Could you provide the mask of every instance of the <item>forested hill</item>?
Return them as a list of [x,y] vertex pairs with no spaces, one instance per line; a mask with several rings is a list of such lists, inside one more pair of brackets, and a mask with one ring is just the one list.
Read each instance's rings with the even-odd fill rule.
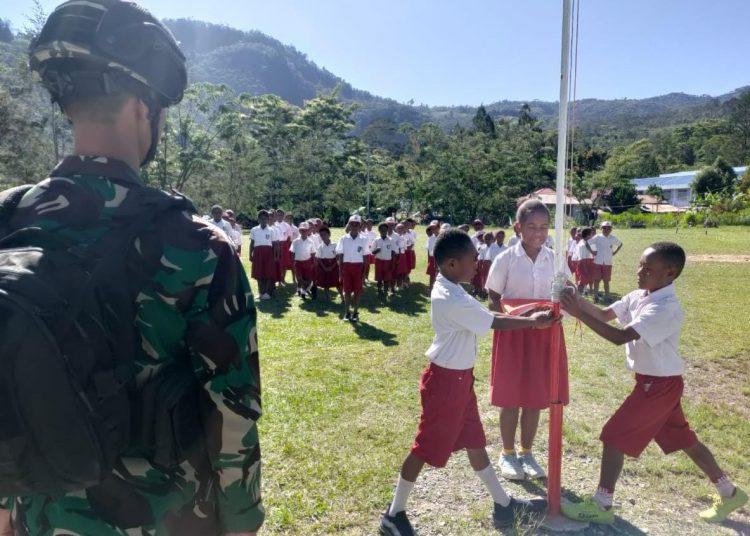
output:
[[[246,32],[224,26],[186,19],[166,21],[183,47],[189,59],[191,80],[227,84],[239,93],[263,94],[273,93],[298,106],[320,92],[330,92],[339,85],[342,100],[356,102],[361,106],[356,115],[358,130],[376,119],[390,120],[396,124],[407,123],[415,125],[434,121],[447,130],[457,125],[469,126],[479,103],[462,106],[437,107],[413,106],[376,96],[352,86],[334,74],[317,65],[303,53],[269,36],[257,31]],[[577,125],[590,133],[600,133],[601,129],[638,130],[689,122],[722,115],[722,104],[740,93],[741,88],[728,94],[715,97],[705,95],[699,96],[676,93],[645,99],[626,99],[610,100],[588,99],[579,101],[576,108]],[[500,101],[484,105],[493,118],[517,117],[522,101]],[[554,102],[530,101],[531,113],[548,125],[555,124],[558,105]]]

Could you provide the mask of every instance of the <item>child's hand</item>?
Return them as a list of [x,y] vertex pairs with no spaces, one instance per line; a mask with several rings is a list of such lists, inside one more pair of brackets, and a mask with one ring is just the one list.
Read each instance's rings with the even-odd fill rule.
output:
[[562,308],[568,313],[575,317],[580,316],[582,309],[579,300],[581,299],[579,294],[573,288],[565,288],[561,294],[560,300]]
[[555,317],[550,309],[539,311],[532,313],[529,318],[534,319],[534,329],[545,329],[550,327],[559,321],[559,317]]

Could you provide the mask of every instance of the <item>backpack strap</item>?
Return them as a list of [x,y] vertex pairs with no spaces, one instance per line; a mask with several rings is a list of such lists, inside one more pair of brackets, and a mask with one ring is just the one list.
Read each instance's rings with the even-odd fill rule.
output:
[[0,238],[4,237],[8,232],[8,224],[16,208],[25,194],[33,188],[33,185],[28,184],[11,188],[0,192]]

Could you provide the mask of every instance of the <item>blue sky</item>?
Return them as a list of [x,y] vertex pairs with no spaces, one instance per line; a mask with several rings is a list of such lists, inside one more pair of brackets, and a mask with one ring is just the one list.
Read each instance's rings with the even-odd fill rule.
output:
[[[498,100],[557,100],[560,53],[561,0],[201,0],[142,0],[142,4],[160,18],[192,18],[247,29],[257,29],[299,49],[312,60],[361,89],[403,102],[413,99],[416,104],[447,105],[489,103]],[[578,97],[615,98],[640,98],[675,92],[718,95],[750,83],[750,48],[746,39],[750,0],[581,0],[578,81]],[[3,0],[0,18],[10,19],[15,28],[23,28],[32,0]],[[40,0],[48,12],[59,0]]]

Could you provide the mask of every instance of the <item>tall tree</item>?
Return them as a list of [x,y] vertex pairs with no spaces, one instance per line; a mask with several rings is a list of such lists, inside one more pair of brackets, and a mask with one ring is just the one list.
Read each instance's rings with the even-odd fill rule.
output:
[[480,105],[472,121],[475,131],[486,134],[493,138],[496,138],[496,131],[494,121],[488,113],[483,105]]

